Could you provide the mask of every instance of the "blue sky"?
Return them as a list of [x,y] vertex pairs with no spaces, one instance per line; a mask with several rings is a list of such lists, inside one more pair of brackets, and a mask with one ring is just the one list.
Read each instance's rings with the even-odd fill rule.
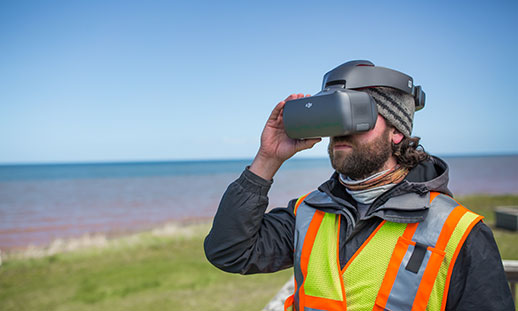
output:
[[[399,70],[412,76],[427,94],[427,106],[415,116],[414,135],[420,136],[427,151],[438,155],[518,153],[517,93],[518,85],[518,1],[500,1],[369,1],[362,4],[357,1],[259,1],[251,2],[199,1],[190,3],[167,1],[1,1],[0,6],[0,163],[25,163],[252,158],[257,151],[261,131],[267,117],[276,103],[295,91],[314,94],[319,91],[323,74],[341,63],[356,59],[368,59],[378,65]],[[323,141],[312,150],[300,153],[299,157],[325,157],[327,141]]]

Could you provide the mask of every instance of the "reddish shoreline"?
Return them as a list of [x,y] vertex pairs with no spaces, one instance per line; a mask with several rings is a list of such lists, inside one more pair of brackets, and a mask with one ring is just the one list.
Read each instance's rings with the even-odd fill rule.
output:
[[[18,252],[33,248],[44,248],[48,247],[57,241],[77,240],[95,236],[102,236],[108,239],[116,238],[149,231],[173,224],[180,226],[187,226],[195,224],[206,223],[211,222],[212,217],[187,217],[179,219],[174,219],[157,223],[141,222],[132,227],[122,226],[114,226],[106,230],[95,230],[95,226],[87,224],[54,226],[44,226],[28,228],[18,228],[11,230],[0,230],[0,250],[7,253]],[[73,234],[66,234],[70,228],[78,233]],[[51,232],[58,233],[62,234],[51,234]],[[21,234],[21,238],[15,237]],[[77,230],[81,228],[85,230]],[[104,226],[97,226],[101,228]]]

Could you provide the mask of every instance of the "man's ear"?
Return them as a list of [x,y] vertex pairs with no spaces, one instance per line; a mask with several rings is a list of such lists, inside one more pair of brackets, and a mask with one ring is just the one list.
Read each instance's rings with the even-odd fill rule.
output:
[[404,137],[404,135],[396,129],[394,127],[392,130],[392,142],[397,145],[398,144],[401,142]]

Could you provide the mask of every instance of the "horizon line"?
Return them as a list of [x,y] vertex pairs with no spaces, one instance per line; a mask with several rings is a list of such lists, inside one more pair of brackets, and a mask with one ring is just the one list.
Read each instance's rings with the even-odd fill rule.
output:
[[[114,165],[137,164],[150,164],[190,162],[217,162],[252,161],[254,157],[231,157],[227,158],[194,158],[188,159],[184,158],[174,159],[137,160],[103,160],[81,161],[59,161],[37,162],[0,162],[0,167],[15,166],[29,166],[76,165]],[[470,157],[490,157],[513,156],[518,156],[518,152],[485,153],[454,153],[446,154],[448,153],[437,154],[435,156],[447,158]],[[328,156],[298,156],[289,159],[286,161],[293,160],[327,160]]]

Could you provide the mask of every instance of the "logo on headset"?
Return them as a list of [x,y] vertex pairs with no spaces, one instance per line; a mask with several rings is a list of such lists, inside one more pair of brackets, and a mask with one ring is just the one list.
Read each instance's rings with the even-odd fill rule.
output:
[[306,103],[305,107],[309,109],[310,108],[311,108],[313,104],[311,102],[307,102],[309,103]]

